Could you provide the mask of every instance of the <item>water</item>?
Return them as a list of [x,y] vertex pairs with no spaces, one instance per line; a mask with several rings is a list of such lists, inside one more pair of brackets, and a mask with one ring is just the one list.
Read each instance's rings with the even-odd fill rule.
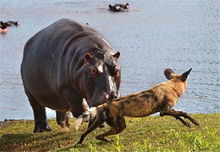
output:
[[[20,75],[20,66],[22,58],[24,44],[33,34],[57,20],[61,18],[69,18],[77,21],[81,23],[88,23],[93,27],[102,33],[105,38],[110,42],[114,49],[121,52],[120,62],[122,69],[122,74],[121,95],[125,95],[147,89],[153,85],[165,80],[163,70],[168,67],[180,73],[192,68],[193,70],[190,75],[188,90],[181,98],[175,109],[185,111],[191,113],[207,113],[220,112],[220,74],[219,63],[220,59],[219,32],[220,23],[219,18],[219,5],[220,1],[215,0],[209,1],[191,0],[171,0],[161,1],[157,0],[133,1],[129,1],[131,7],[131,11],[127,13],[114,13],[108,12],[107,7],[110,1],[100,0],[93,0],[89,1],[83,0],[59,0],[52,1],[48,0],[41,1],[37,0],[32,1],[26,0],[1,0],[0,5],[0,19],[4,21],[11,20],[17,20],[22,24],[18,27],[11,27],[6,35],[0,35],[0,120],[7,119],[33,119],[32,110],[27,99],[24,92]],[[47,110],[49,117],[55,116],[55,113],[51,110]],[[118,1],[111,1],[112,5]],[[125,4],[128,1],[119,1]]]

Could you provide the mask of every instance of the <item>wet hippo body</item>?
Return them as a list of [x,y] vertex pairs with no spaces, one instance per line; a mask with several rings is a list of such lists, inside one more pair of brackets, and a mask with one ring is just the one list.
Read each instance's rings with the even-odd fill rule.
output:
[[78,117],[86,108],[99,105],[110,99],[118,97],[119,93],[118,92],[120,84],[120,68],[117,61],[120,55],[120,52],[113,53],[112,47],[107,43],[97,31],[89,27],[80,25],[76,22],[66,19],[61,19],[35,34],[25,45],[23,58],[21,68],[21,74],[25,92],[28,98],[33,110],[35,122],[35,127],[34,132],[51,131],[47,123],[45,108],[46,107],[56,110],[57,123],[63,127],[69,127],[67,112],[71,111],[74,117]]

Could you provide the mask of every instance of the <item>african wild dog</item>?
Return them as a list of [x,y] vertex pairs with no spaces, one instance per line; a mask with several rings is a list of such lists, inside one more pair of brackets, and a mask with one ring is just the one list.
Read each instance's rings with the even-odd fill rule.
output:
[[160,116],[169,115],[174,117],[179,120],[188,127],[191,125],[180,117],[183,117],[188,119],[195,125],[199,126],[199,123],[188,115],[187,113],[180,111],[175,111],[174,109],[170,109],[177,103],[179,97],[185,92],[187,86],[187,82],[186,80],[188,76],[192,69],[190,69],[181,75],[175,74],[173,70],[169,69],[165,69],[164,73],[168,81],[159,84],[148,90],[141,92],[125,96],[115,100],[113,100],[99,106],[90,108],[90,109],[80,116],[78,118],[74,124],[77,130],[81,123],[92,120],[88,128],[82,135],[80,139],[77,144],[81,144],[86,136],[104,122],[106,122],[111,128],[110,130],[97,136],[95,138],[103,141],[108,142],[108,140],[104,137],[107,136],[117,134],[123,131],[126,127],[124,116],[133,117],[144,117],[155,113],[160,111]]

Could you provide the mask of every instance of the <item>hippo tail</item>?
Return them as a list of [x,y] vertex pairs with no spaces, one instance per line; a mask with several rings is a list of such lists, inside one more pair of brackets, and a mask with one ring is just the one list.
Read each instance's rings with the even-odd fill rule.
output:
[[74,124],[75,129],[78,130],[80,126],[83,122],[87,122],[94,119],[97,115],[98,111],[96,107],[92,107],[90,108],[77,118],[77,119]]

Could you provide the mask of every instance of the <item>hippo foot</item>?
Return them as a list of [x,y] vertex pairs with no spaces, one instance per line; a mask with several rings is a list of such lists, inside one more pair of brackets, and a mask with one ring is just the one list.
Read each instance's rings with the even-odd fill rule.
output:
[[69,128],[70,126],[69,122],[64,123],[66,122],[58,122],[58,126],[59,124],[61,128]]
[[43,128],[40,128],[38,127],[34,129],[33,133],[47,132],[51,131],[53,130],[49,127]]

